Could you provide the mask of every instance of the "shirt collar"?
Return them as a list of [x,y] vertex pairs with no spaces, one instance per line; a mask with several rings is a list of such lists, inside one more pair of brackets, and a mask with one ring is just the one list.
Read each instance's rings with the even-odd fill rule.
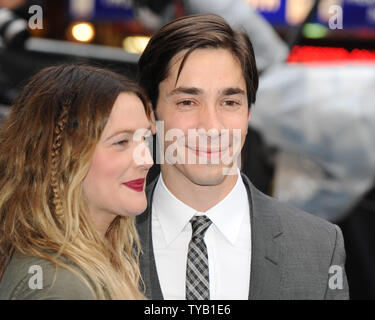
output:
[[182,231],[186,225],[190,222],[191,218],[195,215],[196,211],[195,210],[178,199],[169,191],[164,182],[161,173],[160,175],[154,192],[153,199],[153,215],[155,215],[159,221],[162,230],[167,244],[169,245]]
[[240,229],[242,223],[246,214],[249,214],[249,207],[246,189],[240,174],[240,171],[238,170],[237,180],[235,185],[226,197],[217,204],[205,212],[198,212],[175,197],[168,189],[165,185],[161,173],[155,188],[153,206],[154,211],[160,223],[166,241],[168,245],[179,235],[194,215],[200,215],[205,214],[210,218],[213,224],[225,237],[233,246],[236,242]]
[[239,234],[241,225],[246,215],[249,215],[249,206],[246,188],[240,174],[239,170],[236,184],[227,196],[212,208],[205,212],[205,215],[207,215],[218,229],[232,245],[234,245]]

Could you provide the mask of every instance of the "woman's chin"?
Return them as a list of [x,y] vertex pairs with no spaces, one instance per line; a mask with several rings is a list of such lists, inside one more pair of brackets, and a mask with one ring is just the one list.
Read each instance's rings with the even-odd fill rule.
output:
[[135,216],[140,214],[144,212],[147,208],[147,203],[146,199],[143,201],[133,201],[130,206],[128,205],[126,206],[126,210],[124,210],[122,216]]

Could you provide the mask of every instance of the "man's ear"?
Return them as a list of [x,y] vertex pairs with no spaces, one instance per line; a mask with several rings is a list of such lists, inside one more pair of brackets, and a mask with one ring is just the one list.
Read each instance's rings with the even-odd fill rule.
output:
[[251,112],[249,107],[248,112],[248,122],[250,122],[251,116]]

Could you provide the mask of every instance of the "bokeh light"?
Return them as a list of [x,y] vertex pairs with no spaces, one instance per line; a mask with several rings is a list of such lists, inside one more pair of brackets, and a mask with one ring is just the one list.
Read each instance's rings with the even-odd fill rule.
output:
[[73,25],[71,31],[72,29],[72,35],[75,40],[82,42],[89,42],[94,38],[95,32],[94,26],[90,23],[84,22],[80,23],[78,23]]

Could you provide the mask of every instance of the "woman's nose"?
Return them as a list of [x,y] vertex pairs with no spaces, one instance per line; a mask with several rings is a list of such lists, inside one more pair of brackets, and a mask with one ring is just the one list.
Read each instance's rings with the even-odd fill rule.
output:
[[133,158],[137,166],[142,168],[146,170],[150,169],[150,168],[154,163],[152,156],[151,151],[147,143],[145,142],[141,142],[136,148],[133,154]]

